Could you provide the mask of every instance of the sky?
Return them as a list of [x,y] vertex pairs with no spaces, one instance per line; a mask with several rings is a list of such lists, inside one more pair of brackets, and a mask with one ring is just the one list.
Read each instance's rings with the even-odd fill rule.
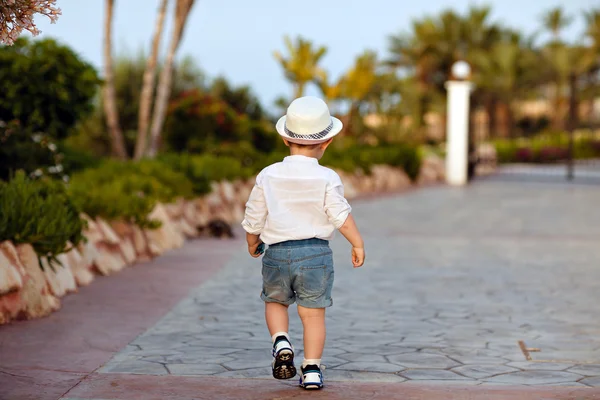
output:
[[[386,55],[389,35],[409,31],[412,19],[436,14],[448,8],[464,13],[470,5],[492,5],[492,19],[531,34],[539,29],[542,12],[562,3],[555,0],[499,0],[486,2],[470,0],[295,0],[196,0],[177,57],[191,56],[210,78],[223,75],[234,84],[249,84],[265,106],[271,107],[279,95],[292,96],[292,86],[285,79],[281,68],[272,55],[275,50],[284,50],[283,37],[301,35],[319,45],[324,45],[329,49],[321,64],[334,78],[350,67],[358,54],[367,49],[376,51],[382,58]],[[100,69],[102,65],[102,47],[104,12],[104,0],[58,0],[57,4],[62,10],[62,15],[56,24],[50,24],[45,17],[38,16],[36,22],[44,37],[53,37],[70,46],[85,59]],[[117,54],[137,54],[142,51],[149,51],[159,0],[116,0],[114,15],[113,52]],[[562,2],[565,10],[577,18],[564,34],[567,40],[577,41],[583,30],[582,10],[600,6],[599,0],[571,0]],[[170,13],[167,17],[166,33],[171,32]],[[163,55],[170,36],[165,34],[163,41]],[[310,89],[307,94],[317,94],[316,89]]]

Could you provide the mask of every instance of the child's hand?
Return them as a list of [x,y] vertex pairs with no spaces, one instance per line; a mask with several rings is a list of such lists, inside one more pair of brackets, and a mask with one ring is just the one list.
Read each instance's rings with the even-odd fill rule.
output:
[[363,266],[365,257],[365,252],[364,248],[352,247],[352,259],[353,267],[356,268]]
[[249,244],[248,249],[249,253],[252,257],[257,258],[264,253],[264,243],[260,241],[251,247]]

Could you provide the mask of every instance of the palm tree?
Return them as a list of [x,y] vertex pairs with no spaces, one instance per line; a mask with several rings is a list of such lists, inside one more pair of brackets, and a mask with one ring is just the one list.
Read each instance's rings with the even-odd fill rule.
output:
[[158,85],[153,118],[150,133],[150,145],[146,154],[150,157],[156,157],[160,143],[160,139],[166,115],[167,105],[171,91],[173,76],[173,68],[175,56],[184,32],[184,29],[195,0],[177,0],[174,21],[174,28],[164,67],[161,73]]
[[[474,61],[474,79],[476,86],[481,88],[488,112],[490,133],[500,133],[508,137],[515,133],[514,114],[515,101],[529,98],[537,92],[542,84],[549,80],[548,70],[540,67],[543,63],[539,52],[535,45],[536,35],[523,36],[520,32],[509,29],[501,29],[500,38],[487,52],[479,53]],[[496,124],[496,113],[497,109],[501,111],[504,118]]]
[[285,76],[294,86],[294,97],[296,98],[304,96],[305,87],[309,83],[324,79],[325,75],[324,69],[320,68],[319,63],[328,50],[323,46],[314,49],[312,42],[301,37],[296,38],[295,44],[287,35],[284,39],[287,51],[290,54],[286,57],[278,51],[274,52],[274,56],[281,65],[284,70]]
[[570,47],[568,55],[569,57],[569,111],[570,109],[567,126],[570,131],[577,127],[579,120],[579,116],[578,112],[579,106],[579,82],[581,78],[587,75],[593,76],[593,73],[598,70],[598,51],[592,47],[579,45]]
[[366,51],[356,58],[354,66],[348,71],[344,75],[340,80],[338,85],[339,97],[348,100],[350,104],[349,110],[346,116],[346,122],[344,128],[344,132],[352,132],[353,119],[359,114],[361,105],[364,101],[371,91],[376,79],[378,66],[376,53],[370,51]]
[[[490,14],[490,7],[472,7],[466,15],[460,15],[450,10],[444,11],[436,18],[428,17],[412,22],[412,35],[399,35],[390,37],[390,50],[391,56],[387,64],[415,77],[420,98],[420,106],[415,108],[422,114],[416,118],[417,126],[421,127],[425,124],[424,117],[426,112],[436,107],[435,102],[445,94],[445,83],[450,77],[451,66],[458,60],[465,60],[469,61],[473,52],[485,51],[500,38],[500,28],[489,20]],[[477,95],[474,95],[474,105],[478,103]]]
[[439,46],[439,31],[435,20],[429,17],[419,21],[413,21],[412,27],[413,31],[412,35],[401,34],[389,37],[389,48],[390,56],[385,63],[406,76],[414,76],[415,84],[419,106],[415,108],[418,112],[414,121],[416,129],[420,129],[425,123],[424,117],[432,101],[432,95],[443,82],[443,76],[440,80],[443,61]]
[[126,159],[127,155],[124,138],[119,124],[114,85],[114,79],[112,67],[112,25],[114,4],[114,0],[105,0],[105,7],[104,44],[104,73],[103,102],[109,133],[111,140],[112,154],[121,159]]
[[552,39],[542,50],[543,55],[552,72],[554,83],[554,105],[555,109],[553,113],[554,118],[553,123],[555,129],[564,129],[565,103],[563,93],[570,79],[571,66],[570,47],[561,40],[561,32],[565,28],[572,22],[572,17],[565,14],[564,10],[560,6],[550,10],[543,15],[542,22],[543,27],[552,35]]
[[389,48],[390,56],[386,62],[386,64],[394,68],[402,70],[407,73],[414,74],[419,84],[426,88],[433,86],[434,76],[438,71],[440,63],[440,57],[438,43],[438,28],[435,20],[431,18],[426,18],[420,21],[413,21],[411,35],[402,34],[389,37]]
[[592,47],[596,49],[597,51],[600,50],[600,8],[584,12],[584,16],[586,24],[585,36],[590,40]]
[[553,40],[557,42],[560,41],[560,35],[562,30],[570,25],[573,19],[572,17],[565,14],[565,12],[561,6],[548,10],[542,17],[542,23],[544,28],[552,34]]
[[496,129],[495,113],[499,101],[505,114],[504,123],[501,130],[504,136],[511,136],[514,128],[513,100],[518,97],[522,82],[521,75],[523,71],[522,64],[523,50],[518,43],[504,41],[494,44],[489,51],[476,52],[472,56],[473,64],[476,71],[474,79],[477,86],[488,100],[488,112],[490,119],[490,132]]
[[[600,85],[598,85],[598,75],[597,73],[600,69],[600,7],[583,13],[586,24],[585,33],[585,39],[587,40],[588,52],[593,59],[586,77],[588,84],[584,87],[580,94],[582,98],[592,102],[600,95]],[[589,106],[589,121],[593,113],[593,107]]]
[[315,79],[315,83],[319,88],[323,96],[328,103],[333,103],[341,99],[341,78],[336,81],[330,80],[329,74],[325,70],[320,76]]
[[138,130],[134,157],[136,160],[142,158],[146,150],[147,137],[148,133],[148,128],[150,121],[150,114],[154,89],[157,62],[162,34],[164,27],[164,22],[167,10],[168,0],[161,0],[158,11],[158,14],[153,35],[151,52],[147,60],[143,78],[143,85],[140,97],[140,103],[138,123]]

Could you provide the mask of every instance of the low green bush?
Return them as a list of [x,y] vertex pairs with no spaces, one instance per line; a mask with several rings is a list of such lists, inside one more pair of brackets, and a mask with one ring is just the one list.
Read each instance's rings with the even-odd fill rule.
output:
[[194,189],[191,181],[182,173],[170,168],[163,162],[152,160],[145,160],[138,162],[126,162],[108,161],[95,168],[91,168],[73,175],[69,185],[69,192],[77,206],[93,218],[98,216],[111,220],[119,219],[134,223],[142,227],[158,227],[157,222],[148,219],[148,215],[152,210],[158,201],[163,202],[169,202],[179,197],[191,198],[194,194]]
[[405,145],[400,146],[396,145],[395,149],[389,160],[389,164],[403,169],[412,181],[416,181],[420,172],[423,158],[418,148],[413,146]]
[[48,179],[30,180],[23,171],[19,171],[9,182],[0,182],[0,241],[9,240],[16,244],[30,243],[39,256],[47,256],[52,261],[56,261],[54,256],[69,250],[68,241],[75,245],[83,240],[82,231],[86,222],[80,218],[80,210],[68,195],[63,182]]
[[[556,132],[548,131],[529,138],[509,139],[498,139],[493,142],[496,150],[499,163],[550,163],[563,161],[568,158],[569,134],[566,132]],[[573,141],[573,159],[581,159],[600,158],[600,137],[589,131],[582,130],[574,132]]]
[[412,180],[416,180],[420,171],[421,163],[421,156],[417,147],[403,144],[395,144],[383,144],[376,146],[354,146],[347,148],[332,148],[326,152],[322,160],[322,164],[333,168],[337,168],[351,173],[359,169],[366,173],[370,173],[371,167],[375,165],[389,165],[403,169]]
[[58,158],[61,165],[63,166],[65,173],[70,174],[78,172],[88,168],[93,168],[99,166],[103,160],[89,152],[71,147],[63,142],[58,145]]
[[253,167],[244,167],[240,159],[226,156],[217,156],[209,154],[199,155],[193,155],[185,153],[179,154],[172,153],[161,156],[158,160],[167,166],[185,175],[193,184],[193,194],[200,195],[210,192],[210,182],[216,182],[226,180],[232,181],[238,179],[247,179],[253,175],[259,164],[263,163],[258,159],[253,163]]
[[48,176],[61,178],[64,174],[59,158],[56,145],[50,136],[40,133],[34,133],[29,129],[25,128],[17,121],[12,121],[7,123],[0,120],[0,180],[7,180],[17,171],[22,170],[32,177]]
[[195,195],[202,195],[210,192],[210,180],[203,170],[199,169],[196,164],[191,161],[193,156],[184,153],[182,154],[172,153],[161,155],[158,160],[174,170],[185,175],[192,184],[192,190]]

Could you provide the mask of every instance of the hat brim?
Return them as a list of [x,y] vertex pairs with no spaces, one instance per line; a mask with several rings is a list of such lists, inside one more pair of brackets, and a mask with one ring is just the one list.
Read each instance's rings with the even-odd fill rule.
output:
[[343,127],[343,123],[338,119],[334,117],[331,117],[332,122],[333,126],[330,132],[324,137],[320,139],[302,139],[290,137],[285,131],[286,116],[282,116],[278,121],[276,125],[276,129],[280,136],[290,142],[298,144],[304,144],[306,145],[317,144],[325,142],[337,135],[341,131]]

